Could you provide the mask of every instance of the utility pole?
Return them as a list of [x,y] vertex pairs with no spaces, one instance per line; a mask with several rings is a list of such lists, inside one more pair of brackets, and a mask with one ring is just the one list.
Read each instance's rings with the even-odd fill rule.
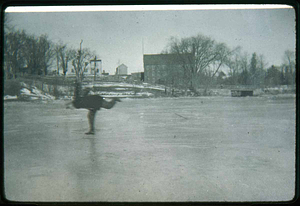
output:
[[81,57],[82,46],[83,40],[81,40],[80,45],[80,49],[78,53],[79,53],[78,65],[80,65],[80,61]]
[[58,50],[56,55],[57,63],[57,75],[59,75],[59,57]]
[[83,77],[82,74],[83,76],[83,74],[81,62],[81,56],[82,44],[83,40],[81,40],[80,44],[80,48],[78,52],[78,58],[77,71],[78,69],[77,73],[78,77],[76,78],[80,79],[81,82]]
[[94,81],[96,81],[96,61],[97,57],[95,55],[94,62]]

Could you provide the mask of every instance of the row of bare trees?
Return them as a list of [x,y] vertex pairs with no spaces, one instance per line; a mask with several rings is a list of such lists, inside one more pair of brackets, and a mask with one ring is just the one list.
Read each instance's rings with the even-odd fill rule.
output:
[[7,78],[11,77],[16,78],[16,75],[20,73],[27,72],[31,74],[36,74],[40,75],[42,74],[47,75],[47,70],[51,63],[51,59],[53,55],[51,48],[51,44],[48,39],[47,35],[41,35],[40,37],[36,37],[31,35],[27,35],[24,31],[12,31],[14,32],[5,33],[4,38],[4,64],[5,74]]
[[61,42],[55,44],[54,49],[56,57],[57,74],[59,74],[59,72],[60,68],[61,68],[63,72],[63,76],[65,76],[67,71],[68,71],[69,65],[71,62],[71,68],[75,70],[74,71],[76,75],[77,80],[82,80],[84,77],[84,72],[87,66],[90,59],[94,56],[95,56],[95,53],[90,51],[88,48],[84,48],[83,50],[82,46],[83,40],[81,40],[80,44],[80,48],[77,50],[70,48],[65,44]]
[[[295,81],[295,52],[289,50],[285,51],[283,59],[285,63],[278,68],[273,66],[274,67],[267,68],[267,63],[263,55],[252,54],[251,59],[246,52],[242,52],[241,46],[231,49],[224,43],[219,43],[209,37],[199,34],[199,35],[180,39],[173,37],[170,38],[168,44],[162,54],[173,54],[177,61],[181,61],[181,67],[176,69],[176,67],[170,68],[172,71],[167,73],[166,78],[173,79],[175,78],[180,79],[187,85],[189,89],[194,90],[201,85],[205,85],[205,93],[210,85],[215,82],[219,84],[263,86],[271,82],[273,77],[268,72],[269,69],[276,69],[280,73],[282,81],[275,83],[286,84],[293,84]],[[175,71],[173,70],[180,70],[184,72]],[[175,82],[173,81],[165,81],[168,82]]]
[[4,23],[4,72],[7,79],[13,78],[14,79],[19,75],[23,75],[27,74],[32,75],[48,75],[50,67],[56,67],[56,74],[60,74],[60,68],[62,71],[64,77],[69,69],[74,69],[74,71],[78,80],[82,80],[84,77],[84,71],[88,65],[87,63],[95,54],[86,48],[82,48],[82,40],[81,40],[79,49],[70,48],[68,45],[61,42],[55,43],[50,40],[46,34],[37,37],[33,35],[28,34],[23,30],[16,30],[10,25],[8,19]]

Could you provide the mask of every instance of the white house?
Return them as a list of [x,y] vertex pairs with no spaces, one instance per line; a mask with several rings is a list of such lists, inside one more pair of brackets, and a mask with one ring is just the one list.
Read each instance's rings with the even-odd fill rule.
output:
[[120,65],[116,68],[116,75],[127,75],[127,71],[128,67],[126,65],[122,64]]

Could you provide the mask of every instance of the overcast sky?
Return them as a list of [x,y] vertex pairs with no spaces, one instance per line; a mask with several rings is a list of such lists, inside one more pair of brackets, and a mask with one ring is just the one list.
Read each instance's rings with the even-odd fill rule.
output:
[[48,34],[50,40],[57,42],[60,40],[73,48],[79,48],[80,41],[83,40],[82,48],[88,48],[96,52],[98,58],[101,58],[103,62],[103,69],[111,74],[115,74],[115,69],[118,65],[123,63],[128,66],[128,73],[143,71],[143,51],[142,42],[144,42],[144,54],[154,54],[161,53],[166,46],[170,37],[173,36],[180,38],[194,36],[198,34],[209,36],[217,42],[224,42],[231,48],[241,46],[243,51],[247,52],[251,58],[251,53],[263,54],[268,65],[280,65],[283,61],[283,55],[285,50],[295,50],[296,37],[295,34],[295,14],[293,9],[284,8],[286,9],[262,9],[240,10],[193,10],[177,11],[106,11],[84,12],[43,12],[9,13],[12,19],[12,23],[16,29],[24,29],[27,33],[37,35]]

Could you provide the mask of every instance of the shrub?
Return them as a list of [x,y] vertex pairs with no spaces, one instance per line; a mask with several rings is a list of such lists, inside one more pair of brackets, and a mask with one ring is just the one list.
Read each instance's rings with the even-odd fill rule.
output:
[[12,79],[8,80],[5,80],[4,87],[4,95],[8,95],[15,96],[15,95],[19,96],[20,94],[20,90],[22,89],[22,85],[21,84],[18,80]]
[[60,99],[58,98],[62,95],[61,94],[60,90],[59,90],[57,85],[54,85],[53,88],[53,97],[54,95],[55,99]]

